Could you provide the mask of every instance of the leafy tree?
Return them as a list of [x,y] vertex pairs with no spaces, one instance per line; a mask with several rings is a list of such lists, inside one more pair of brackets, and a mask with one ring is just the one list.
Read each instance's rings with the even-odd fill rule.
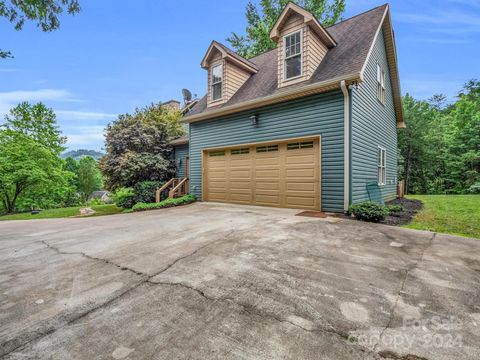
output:
[[445,106],[445,97],[441,95],[434,95],[428,102],[416,100],[407,94],[404,98],[404,111],[407,128],[399,130],[398,141],[400,156],[400,177],[406,180],[408,192],[437,194],[452,193],[465,193],[480,186],[480,81],[472,80],[467,83],[459,94],[457,101]]
[[78,190],[81,196],[83,202],[86,202],[93,191],[101,189],[102,185],[102,178],[99,170],[97,166],[97,162],[92,156],[86,156],[79,160],[78,166],[78,170],[77,174],[78,180]]
[[118,119],[106,127],[105,140],[106,155],[100,161],[100,168],[105,179],[106,189],[113,190],[123,187],[131,187],[142,181],[164,181],[173,175],[174,167],[170,159],[172,148],[168,143],[173,139],[182,135],[184,131],[180,123],[181,113],[177,110],[169,109],[156,103],[141,109],[137,109],[133,115],[128,114],[120,115]]
[[[400,150],[400,156],[402,163],[399,168],[401,172],[400,177],[405,180],[406,184],[407,193],[411,191],[421,193],[426,191],[427,185],[425,181],[425,177],[423,173],[427,162],[427,154],[423,143],[426,131],[430,122],[431,108],[427,102],[415,100],[411,95],[407,94],[403,99],[404,113],[404,118],[407,128],[398,130],[398,146]],[[413,178],[417,180],[414,183],[410,180]]]
[[5,116],[5,123],[0,127],[18,132],[30,137],[35,141],[43,145],[52,150],[55,154],[59,155],[65,148],[63,146],[66,142],[66,137],[62,136],[56,124],[56,116],[53,110],[47,107],[41,102],[33,105],[27,102],[23,102],[10,110],[9,114]]
[[[13,24],[16,30],[21,30],[26,20],[36,21],[39,28],[45,32],[49,32],[58,29],[60,25],[58,16],[66,10],[68,14],[73,15],[80,11],[80,5],[78,0],[0,0],[0,17],[4,17]],[[0,58],[4,58],[13,57],[10,52],[0,50]]]
[[10,213],[15,211],[17,199],[27,191],[35,192],[39,188],[54,184],[57,188],[65,185],[65,174],[62,168],[62,162],[60,158],[46,146],[37,142],[30,137],[20,132],[9,130],[0,130],[0,199],[6,212]]
[[[278,45],[271,40],[269,34],[285,6],[291,1],[289,0],[260,0],[259,5],[261,9],[259,10],[256,4],[251,1],[248,2],[245,15],[247,20],[246,35],[239,35],[233,32],[231,36],[227,39],[238,54],[246,58],[251,58],[259,54],[272,49]],[[314,15],[320,22],[324,26],[330,26],[341,20],[345,9],[345,0],[294,0],[293,2],[301,6]]]

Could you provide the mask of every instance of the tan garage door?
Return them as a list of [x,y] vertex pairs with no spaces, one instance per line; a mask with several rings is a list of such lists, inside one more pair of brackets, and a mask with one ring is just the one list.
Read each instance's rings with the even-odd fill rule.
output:
[[204,200],[291,208],[314,209],[320,209],[320,149],[319,138],[251,145],[232,148],[210,150],[204,152],[204,178],[203,187]]

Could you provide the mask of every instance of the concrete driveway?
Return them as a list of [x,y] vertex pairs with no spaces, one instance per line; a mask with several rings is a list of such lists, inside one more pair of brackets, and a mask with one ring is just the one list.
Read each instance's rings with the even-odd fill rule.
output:
[[198,203],[186,207],[105,217],[0,223],[0,356],[9,359],[391,359],[475,359],[480,357],[480,241],[458,237],[330,218],[323,219],[294,216],[297,212],[293,210]]

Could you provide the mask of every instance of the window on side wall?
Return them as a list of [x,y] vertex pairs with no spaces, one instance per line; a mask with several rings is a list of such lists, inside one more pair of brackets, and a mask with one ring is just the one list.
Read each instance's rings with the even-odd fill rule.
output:
[[211,78],[211,87],[212,101],[220,100],[222,97],[222,93],[223,71],[223,64],[219,64],[212,67]]
[[378,146],[377,165],[377,176],[378,184],[381,185],[385,185],[386,183],[386,152],[385,148],[379,147]]
[[385,104],[385,85],[386,75],[385,70],[379,65],[381,64],[377,64],[377,98],[384,106]]
[[284,77],[286,80],[297,77],[302,75],[302,31],[299,31],[288,35],[284,37]]

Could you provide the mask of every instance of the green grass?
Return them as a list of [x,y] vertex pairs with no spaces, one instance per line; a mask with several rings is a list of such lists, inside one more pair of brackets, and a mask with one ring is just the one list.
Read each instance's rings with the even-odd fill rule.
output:
[[[75,216],[79,216],[80,212],[79,211],[80,207],[70,207],[68,208],[63,208],[43,210],[39,214],[35,215],[31,215],[30,212],[26,213],[22,213],[0,216],[0,220],[23,220],[40,219],[63,218]],[[97,212],[92,216],[97,216],[117,214],[122,212],[124,210],[112,204],[110,205],[96,205],[90,207],[95,211]]]
[[424,207],[414,218],[410,224],[403,226],[408,228],[433,231],[435,232],[446,233],[476,238],[480,238],[480,195],[411,195],[406,198],[422,200]]

